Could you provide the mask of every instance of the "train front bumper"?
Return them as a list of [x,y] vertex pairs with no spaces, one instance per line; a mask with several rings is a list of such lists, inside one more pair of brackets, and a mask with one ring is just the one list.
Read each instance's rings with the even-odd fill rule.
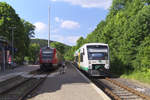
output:
[[96,76],[94,77],[99,76],[107,76],[109,74],[103,71],[97,70],[90,70],[89,68],[88,73],[90,76]]
[[106,76],[108,72],[109,68],[109,65],[107,64],[91,64],[89,68],[91,69],[88,69],[88,71],[89,75],[94,76]]

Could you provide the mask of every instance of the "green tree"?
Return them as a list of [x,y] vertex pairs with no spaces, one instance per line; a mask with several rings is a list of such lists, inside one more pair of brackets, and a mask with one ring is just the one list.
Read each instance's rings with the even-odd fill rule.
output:
[[[101,42],[109,44],[110,49],[111,65],[111,69],[116,72],[119,73],[129,72],[135,70],[140,70],[143,68],[149,69],[150,63],[149,51],[150,47],[149,46],[150,40],[149,36],[150,32],[150,1],[148,0],[113,0],[112,6],[111,7],[109,13],[104,21],[101,21],[93,32],[89,34],[88,35],[85,39],[81,37],[77,42],[77,45],[70,50],[70,52],[75,52],[73,51],[79,48],[85,43],[97,42]],[[69,53],[68,56],[70,59],[73,53]]]
[[40,48],[39,44],[37,44],[33,43],[35,44],[30,44],[29,49],[29,60],[33,63],[34,63],[38,60],[40,49]]
[[23,21],[21,19],[15,11],[11,6],[4,2],[0,2],[0,35],[6,37],[9,42],[10,43],[11,43],[12,35],[12,31],[11,27],[15,27],[14,32],[14,47],[18,49],[17,53],[15,53],[15,58],[18,63],[22,63],[22,62],[24,59],[25,54],[26,56],[26,52],[30,41],[29,37],[33,35],[34,28],[33,25],[29,24],[29,22]]
[[85,38],[81,37],[77,40],[77,44],[76,47],[77,49],[81,47],[84,43],[84,39]]
[[49,45],[54,48],[55,48],[63,55],[67,52],[70,47],[66,45],[59,42],[53,42]]
[[64,58],[67,60],[73,61],[74,59],[74,54],[76,50],[76,46],[74,46],[71,48],[65,53]]
[[26,51],[25,55],[26,57],[29,53],[29,47],[31,40],[32,37],[34,37],[35,32],[34,34],[35,26],[29,22],[22,19],[22,22],[24,27],[25,37],[24,37],[25,51]]

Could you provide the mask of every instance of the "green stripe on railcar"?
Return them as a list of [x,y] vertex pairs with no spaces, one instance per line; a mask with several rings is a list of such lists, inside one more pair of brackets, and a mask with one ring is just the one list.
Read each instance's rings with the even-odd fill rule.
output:
[[81,69],[85,71],[88,71],[88,68],[86,67],[80,66],[80,70]]

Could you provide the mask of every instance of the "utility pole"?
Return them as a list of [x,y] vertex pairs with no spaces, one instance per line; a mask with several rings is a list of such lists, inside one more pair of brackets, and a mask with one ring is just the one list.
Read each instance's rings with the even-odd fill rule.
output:
[[49,5],[48,17],[48,24],[49,28],[48,41],[48,47],[50,47],[50,7]]
[[9,27],[12,31],[12,39],[11,43],[12,47],[12,62],[15,63],[13,62],[14,58],[14,42],[13,44],[14,40],[14,29],[16,29],[16,27]]

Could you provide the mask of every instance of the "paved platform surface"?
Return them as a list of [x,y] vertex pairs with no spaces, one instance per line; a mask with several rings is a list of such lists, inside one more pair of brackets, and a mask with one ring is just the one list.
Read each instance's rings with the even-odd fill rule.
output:
[[18,67],[14,69],[8,70],[7,70],[4,72],[0,72],[0,82],[4,81],[10,78],[14,77],[18,75],[22,75],[26,74],[31,71],[38,69],[39,69],[39,65],[23,65],[25,66]]
[[50,75],[45,81],[36,91],[32,97],[28,98],[28,100],[108,100],[107,96],[105,95],[104,97],[104,93],[101,94],[96,91],[89,81],[86,80],[73,66],[74,65],[68,64],[66,71],[64,74],[60,74],[59,71],[54,76]]

